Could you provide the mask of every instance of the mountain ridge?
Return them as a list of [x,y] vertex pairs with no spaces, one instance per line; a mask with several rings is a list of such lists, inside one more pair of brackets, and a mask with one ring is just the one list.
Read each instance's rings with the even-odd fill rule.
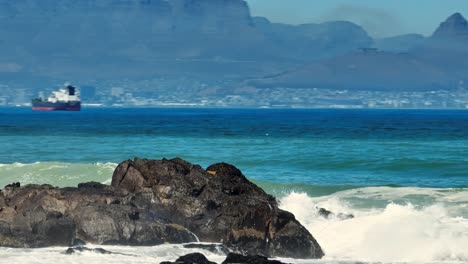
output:
[[457,12],[452,15],[445,20],[445,21],[441,23],[432,36],[434,38],[450,38],[463,36],[464,37],[468,37],[468,23],[467,21],[462,14]]
[[[376,84],[379,80],[371,76],[366,77],[366,68],[385,80],[400,79],[399,85],[405,89],[453,89],[454,83],[466,79],[468,51],[464,41],[468,27],[465,19],[459,12],[451,16],[429,38],[414,34],[383,39],[374,39],[359,25],[346,21],[333,21],[317,24],[291,25],[271,22],[265,18],[252,16],[247,2],[243,0],[149,0],[145,1],[127,0],[87,0],[79,1],[65,0],[39,3],[31,0],[5,0],[0,3],[0,34],[4,38],[0,43],[0,75],[5,83],[19,83],[23,86],[30,86],[43,79],[53,82],[60,80],[106,82],[118,76],[135,81],[158,78],[173,78],[190,77],[197,81],[198,85],[216,80],[232,83],[226,89],[247,84],[254,87],[279,86],[290,88],[301,87],[348,88],[359,89],[377,86],[385,90],[398,89],[391,86],[389,81]],[[354,67],[355,79],[348,70]],[[440,76],[439,81],[425,76]],[[328,75],[330,80],[316,81]],[[302,80],[285,81],[289,78]],[[332,75],[322,74],[324,70]],[[412,68],[406,65],[419,65]],[[277,76],[265,78],[261,76]]]

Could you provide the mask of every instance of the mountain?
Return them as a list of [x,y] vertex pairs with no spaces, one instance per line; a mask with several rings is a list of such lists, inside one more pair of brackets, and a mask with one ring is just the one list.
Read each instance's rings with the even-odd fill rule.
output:
[[468,79],[468,29],[467,22],[461,14],[456,13],[443,22],[431,37],[425,38],[419,35],[406,35],[383,39],[375,40],[373,49],[364,49],[311,63],[284,71],[272,77],[258,78],[250,80],[247,84],[257,87],[317,88],[361,90],[398,91],[419,91],[452,90],[458,89],[459,84]]
[[247,3],[241,0],[60,0],[39,2],[32,0],[2,0],[0,4],[0,34],[3,38],[0,42],[0,76],[5,80],[17,73],[30,77],[41,77],[57,79],[109,79],[119,76],[140,79],[149,78],[156,75],[192,75],[198,78],[217,78],[217,75],[239,78],[263,75],[309,61],[341,54],[369,45],[373,41],[361,27],[348,22],[334,22],[293,26],[271,23],[266,19],[252,18]]
[[[244,0],[51,0],[39,2],[35,0],[0,0],[0,78],[4,84],[13,83],[23,87],[30,87],[42,83],[62,81],[104,83],[108,86],[116,79],[124,79],[129,85],[155,79],[168,80],[164,86],[170,91],[174,89],[187,90],[212,85],[210,92],[231,89],[247,84],[253,87],[295,87],[307,88],[320,86],[326,88],[396,90],[452,89],[455,83],[468,78],[468,30],[467,21],[458,13],[451,16],[429,37],[413,34],[373,40],[361,26],[345,21],[334,21],[317,24],[291,25],[271,22],[265,18],[251,16],[249,7]],[[185,79],[191,80],[188,85]]]
[[406,54],[398,54],[373,50],[365,50],[356,52],[309,64],[299,68],[276,76],[252,80],[248,83],[253,86],[262,88],[271,87],[316,88],[346,90],[385,91],[401,92],[402,91],[416,91],[439,90],[449,87],[455,87],[459,79],[452,79],[443,68],[436,65],[429,64],[422,60],[412,55]]
[[[243,60],[265,56],[262,51],[253,53],[253,49],[263,44],[263,38],[253,27],[248,6],[244,0],[145,0],[79,0],[36,1],[30,0],[5,0],[0,3],[0,32],[3,40],[0,44],[0,54],[5,62],[17,64],[23,70],[36,74],[57,77],[75,76],[82,79],[91,76],[110,78],[115,74],[126,73],[130,76],[135,76],[152,74],[151,68],[165,73],[169,72],[165,66],[176,64],[175,60],[214,59],[223,60]],[[199,65],[194,65],[193,69],[204,69]],[[170,60],[169,65],[161,61]]]
[[281,48],[286,56],[301,60],[315,60],[334,56],[346,53],[361,48],[370,47],[373,40],[363,28],[353,23],[345,21],[335,21],[318,24],[312,24],[292,25],[277,23],[271,23],[268,19],[261,17],[255,17],[253,20],[254,24],[259,31],[265,35],[271,44]]
[[461,37],[465,38],[468,37],[468,23],[466,19],[459,13],[455,13],[449,17],[446,21],[442,22],[433,34],[432,38],[440,39],[453,38],[457,38]]
[[[32,40],[34,45],[42,46],[50,50],[63,49],[76,45],[86,45],[90,48],[107,44],[122,45],[128,47],[130,43],[151,43],[168,37],[164,34],[179,35],[187,33],[195,33],[203,35],[220,35],[226,37],[235,32],[244,32],[252,28],[250,14],[247,4],[241,0],[148,0],[144,1],[130,0],[82,0],[78,1],[68,0],[46,1],[41,2],[26,0],[4,0],[0,6],[0,14],[3,32],[11,36],[15,40]],[[91,42],[99,39],[104,42]],[[70,45],[62,46],[63,42]]]

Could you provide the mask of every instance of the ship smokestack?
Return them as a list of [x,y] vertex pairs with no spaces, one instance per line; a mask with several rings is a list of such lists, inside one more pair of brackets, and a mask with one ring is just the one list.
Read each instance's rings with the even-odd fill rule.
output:
[[67,87],[69,95],[73,96],[74,94],[75,96],[75,90],[76,88],[70,85],[67,86]]

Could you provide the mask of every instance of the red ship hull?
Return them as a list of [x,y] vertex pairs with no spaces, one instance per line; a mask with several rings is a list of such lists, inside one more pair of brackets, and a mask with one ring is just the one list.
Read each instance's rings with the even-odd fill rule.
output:
[[81,104],[80,102],[66,103],[59,102],[55,103],[47,102],[33,101],[32,104],[32,110],[37,111],[80,111],[81,109]]

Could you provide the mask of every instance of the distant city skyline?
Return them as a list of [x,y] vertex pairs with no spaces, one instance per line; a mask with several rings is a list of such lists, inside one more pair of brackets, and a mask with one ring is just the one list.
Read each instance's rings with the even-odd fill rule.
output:
[[457,11],[466,17],[468,16],[468,0],[452,0],[448,1],[434,0],[385,0],[287,0],[246,0],[249,4],[253,16],[263,16],[274,22],[294,24],[311,23],[318,23],[336,20],[345,20],[353,22],[365,28],[372,37],[388,37],[402,34],[415,33],[427,36],[431,35],[441,22]]

